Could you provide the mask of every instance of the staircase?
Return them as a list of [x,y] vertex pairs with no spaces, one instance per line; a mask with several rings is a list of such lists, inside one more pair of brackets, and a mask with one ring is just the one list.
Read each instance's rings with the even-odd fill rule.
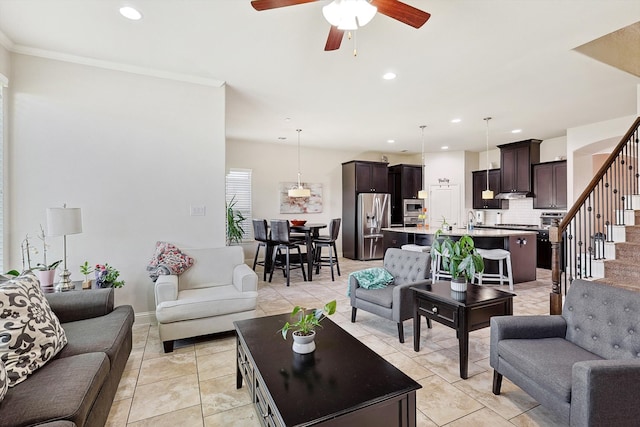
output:
[[597,280],[611,285],[640,291],[640,117],[638,117],[616,147],[564,218],[560,223],[556,222],[550,229],[550,239],[552,243],[552,292],[550,298],[550,314],[560,314],[562,309],[562,295],[574,279]]

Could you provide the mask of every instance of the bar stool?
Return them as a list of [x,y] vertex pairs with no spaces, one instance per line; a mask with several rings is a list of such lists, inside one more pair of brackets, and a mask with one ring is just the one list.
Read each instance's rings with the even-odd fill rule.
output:
[[[338,239],[341,222],[341,218],[331,219],[329,235],[325,236],[319,236],[313,239],[314,247],[314,265],[316,268],[316,274],[319,274],[320,266],[330,266],[332,281],[335,281],[334,274],[334,264],[336,267],[338,276],[341,275],[337,253],[336,240]],[[322,256],[322,248],[324,247],[328,248],[329,254],[325,257]]]
[[[269,264],[266,256],[271,253],[271,251],[275,245],[269,237],[267,219],[253,219],[252,221],[255,241],[257,242],[257,246],[252,269],[255,271],[258,264],[264,267],[263,280],[266,281]],[[265,254],[263,259],[259,260],[260,247],[265,247]]]
[[443,254],[435,250],[431,250],[431,257],[432,263],[431,267],[432,271],[432,281],[435,282],[441,280],[448,280],[450,281],[452,277],[448,270],[444,269],[442,261],[443,261],[443,256],[446,257],[448,256],[448,251]]
[[[274,244],[273,256],[269,278],[269,282],[272,282],[273,272],[275,267],[282,269],[286,277],[286,286],[290,286],[290,273],[291,269],[298,268],[302,269],[303,280],[307,281],[304,259],[300,249],[301,242],[292,241],[290,235],[290,225],[288,220],[271,220],[271,239]],[[298,257],[299,265],[292,266],[290,260],[290,249],[296,249],[298,253]],[[278,257],[283,249],[285,252],[285,259],[283,263],[280,263],[276,266]],[[308,257],[312,254],[306,254]]]
[[[511,259],[509,251],[502,249],[477,249],[478,254],[480,254],[484,260],[491,260],[498,261],[499,267],[499,274],[491,273],[476,273],[473,278],[477,279],[479,285],[483,285],[483,281],[499,282],[501,286],[506,280],[509,284],[509,289],[513,292],[513,279]],[[504,275],[503,261],[506,263],[508,276]]]

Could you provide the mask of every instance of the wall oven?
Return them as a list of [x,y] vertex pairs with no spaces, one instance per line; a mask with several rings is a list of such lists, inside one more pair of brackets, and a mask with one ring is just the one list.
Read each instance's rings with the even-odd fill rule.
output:
[[423,220],[419,218],[419,215],[423,213],[424,203],[424,199],[403,199],[403,224],[405,227],[410,226],[415,226]]

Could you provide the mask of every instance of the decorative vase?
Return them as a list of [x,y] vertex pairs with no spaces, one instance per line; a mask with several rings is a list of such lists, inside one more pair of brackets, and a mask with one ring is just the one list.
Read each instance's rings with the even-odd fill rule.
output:
[[294,343],[292,347],[294,352],[301,354],[308,354],[313,352],[316,347],[314,339],[316,334],[315,331],[311,331],[311,333],[307,335],[300,335],[298,331],[292,333]]
[[466,299],[466,292],[464,292],[454,291],[452,288],[451,292],[451,296],[454,300],[459,301],[465,301]]
[[463,278],[453,278],[451,281],[451,290],[457,292],[466,292],[467,288],[467,282],[466,278],[462,277]]
[[37,273],[40,284],[41,287],[48,288],[52,287],[54,283],[56,270],[55,269],[53,270],[38,270]]
[[84,281],[83,280],[82,288],[85,289],[91,289],[92,287],[92,279],[88,279]]

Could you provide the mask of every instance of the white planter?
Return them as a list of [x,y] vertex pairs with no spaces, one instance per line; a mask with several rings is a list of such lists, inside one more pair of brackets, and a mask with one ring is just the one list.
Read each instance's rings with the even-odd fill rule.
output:
[[315,331],[312,331],[310,335],[300,335],[296,332],[292,333],[294,343],[292,347],[294,352],[301,354],[306,354],[311,353],[316,349],[314,338],[315,340]]
[[451,290],[457,292],[466,292],[467,288],[467,283],[465,279],[453,279],[451,282]]

